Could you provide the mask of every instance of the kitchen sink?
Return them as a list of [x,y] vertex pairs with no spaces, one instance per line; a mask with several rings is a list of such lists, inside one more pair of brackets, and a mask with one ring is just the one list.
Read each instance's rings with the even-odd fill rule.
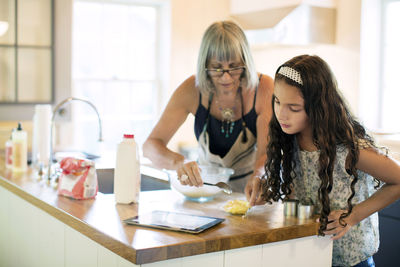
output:
[[[141,191],[145,191],[160,190],[170,189],[170,185],[168,180],[161,177],[156,177],[141,173]],[[99,192],[106,194],[112,194],[114,187],[113,183],[114,179],[114,171],[113,167],[108,169],[96,169],[98,181]]]

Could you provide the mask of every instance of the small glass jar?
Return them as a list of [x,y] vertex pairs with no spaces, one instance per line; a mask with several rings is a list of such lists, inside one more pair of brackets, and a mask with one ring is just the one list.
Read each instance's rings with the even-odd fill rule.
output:
[[298,205],[299,201],[295,199],[288,199],[283,201],[284,205],[284,216],[287,217],[293,216],[297,216],[298,209]]
[[298,217],[300,220],[304,220],[312,218],[314,211],[314,205],[310,204],[305,204],[299,203],[298,208]]

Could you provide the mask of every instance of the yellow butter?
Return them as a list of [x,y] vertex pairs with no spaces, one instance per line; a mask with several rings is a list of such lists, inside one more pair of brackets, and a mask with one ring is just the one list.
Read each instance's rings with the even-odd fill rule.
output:
[[245,214],[247,210],[248,210],[250,206],[248,201],[242,200],[231,200],[223,207],[225,211],[230,213],[233,214]]

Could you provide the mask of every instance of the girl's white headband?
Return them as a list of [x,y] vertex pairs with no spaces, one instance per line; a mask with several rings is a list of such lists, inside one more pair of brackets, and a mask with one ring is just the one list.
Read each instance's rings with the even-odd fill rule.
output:
[[303,81],[302,81],[300,73],[296,70],[290,67],[286,66],[282,66],[279,70],[278,73],[292,80],[301,85],[303,85]]

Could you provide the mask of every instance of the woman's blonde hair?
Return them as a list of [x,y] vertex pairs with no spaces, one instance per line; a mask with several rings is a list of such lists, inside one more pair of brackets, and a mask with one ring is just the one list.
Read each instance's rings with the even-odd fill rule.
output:
[[204,34],[202,40],[199,53],[197,67],[196,84],[202,92],[210,92],[216,89],[215,88],[205,69],[206,69],[210,59],[215,58],[219,61],[228,61],[240,59],[243,62],[245,69],[241,77],[241,86],[245,88],[255,88],[258,84],[258,79],[253,60],[247,39],[242,29],[238,25],[231,21],[219,21],[210,25]]

